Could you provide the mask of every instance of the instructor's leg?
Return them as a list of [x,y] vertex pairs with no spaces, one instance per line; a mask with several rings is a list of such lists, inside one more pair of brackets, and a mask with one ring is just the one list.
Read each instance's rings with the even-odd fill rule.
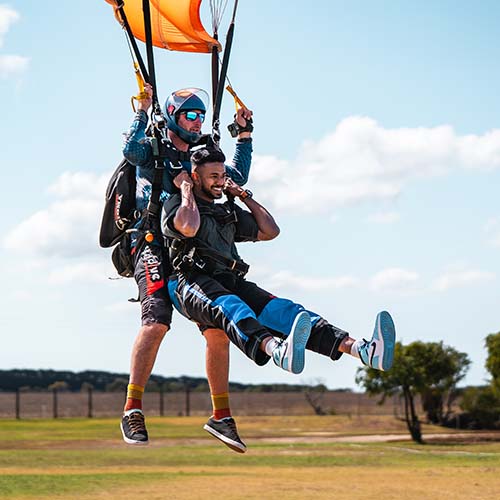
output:
[[229,400],[229,385],[228,381],[229,373],[229,339],[223,330],[209,328],[203,331],[207,343],[206,350],[206,367],[207,377],[210,389],[213,409],[213,414],[203,428],[212,435],[220,440],[230,448],[235,451],[243,454],[247,449],[245,444],[239,436],[235,422],[231,415]]
[[206,370],[211,396],[213,408],[213,415],[217,420],[231,416],[229,401],[229,385],[228,381],[229,375],[229,339],[223,330],[209,328],[203,331],[206,341]]
[[140,250],[135,260],[134,276],[138,286],[141,305],[141,312],[142,326],[135,340],[131,355],[129,383],[127,389],[127,398],[121,423],[121,428],[124,440],[129,444],[148,444],[148,435],[142,410],[142,398],[144,390],[153,368],[159,348],[171,322],[172,312],[172,305],[168,294],[163,263],[164,254],[162,247],[145,244]]

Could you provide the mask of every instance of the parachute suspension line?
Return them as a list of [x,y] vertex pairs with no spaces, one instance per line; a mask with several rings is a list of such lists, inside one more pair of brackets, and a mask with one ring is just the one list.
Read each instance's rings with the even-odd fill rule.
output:
[[[225,12],[227,6],[228,0],[210,0],[210,8],[212,23],[213,37],[217,42],[219,39],[219,27]],[[212,104],[214,110],[219,80],[219,72],[220,64],[217,47],[215,45],[212,49]]]
[[210,8],[212,20],[212,28],[214,33],[218,33],[218,28],[221,22],[225,12],[227,6],[228,0],[210,0]]
[[122,1],[116,5],[115,9],[119,14],[122,27],[125,30],[127,43],[132,56],[133,61],[138,64],[141,73],[144,80],[149,83],[149,75],[138,47],[134,36],[132,32],[125,13],[124,8],[124,2]]
[[238,0],[235,0],[233,10],[232,16],[226,38],[226,42],[223,56],[222,65],[218,79],[217,92],[213,108],[212,131],[213,140],[218,145],[220,141],[220,123],[219,119],[225,80],[227,76],[227,72],[234,33],[236,12],[238,4]]

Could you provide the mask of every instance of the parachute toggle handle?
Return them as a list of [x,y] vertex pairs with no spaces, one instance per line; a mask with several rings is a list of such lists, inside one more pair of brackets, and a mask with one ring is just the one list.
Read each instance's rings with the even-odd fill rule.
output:
[[134,68],[135,74],[139,89],[139,93],[131,97],[131,103],[133,111],[136,112],[136,109],[134,104],[134,100],[140,100],[147,99],[149,96],[145,89],[145,81],[140,71],[138,63],[134,61]]
[[[237,123],[235,114],[235,119],[233,123],[229,124],[227,128],[233,138],[237,137],[240,133],[245,131],[252,132],[254,128],[252,118],[246,119],[246,125],[243,127]],[[244,109],[248,109],[246,105],[244,104],[231,86],[227,84],[226,89],[233,97],[235,102],[236,111],[242,108]]]
[[241,108],[248,109],[247,107],[241,100],[234,90],[231,85],[226,85],[226,90],[233,96],[235,103],[236,111],[237,111]]

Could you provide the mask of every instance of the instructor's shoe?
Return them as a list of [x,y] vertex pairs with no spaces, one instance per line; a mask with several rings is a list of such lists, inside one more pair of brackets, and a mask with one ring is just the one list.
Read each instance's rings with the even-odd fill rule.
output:
[[144,413],[139,409],[132,409],[125,412],[122,418],[121,425],[121,429],[124,441],[128,444],[137,445],[148,445],[148,433],[145,424]]
[[245,453],[247,449],[246,445],[240,438],[238,434],[235,421],[232,417],[227,417],[217,421],[212,415],[204,426],[203,428],[208,432],[221,441],[234,451],[241,453]]
[[309,315],[306,311],[302,311],[296,317],[294,321],[290,332],[287,338],[276,347],[272,354],[273,360],[276,365],[287,371],[298,374],[303,371],[305,363],[305,349],[311,330],[311,319]]
[[359,349],[360,358],[363,363],[369,367],[383,371],[389,370],[393,363],[395,344],[395,327],[389,312],[383,311],[377,315],[372,339],[368,341],[364,339],[364,343]]

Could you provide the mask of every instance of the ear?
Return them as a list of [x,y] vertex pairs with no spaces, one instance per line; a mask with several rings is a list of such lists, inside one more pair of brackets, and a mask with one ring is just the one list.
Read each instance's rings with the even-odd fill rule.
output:
[[194,183],[198,185],[200,184],[200,177],[198,173],[196,172],[192,172],[191,175],[191,177]]

